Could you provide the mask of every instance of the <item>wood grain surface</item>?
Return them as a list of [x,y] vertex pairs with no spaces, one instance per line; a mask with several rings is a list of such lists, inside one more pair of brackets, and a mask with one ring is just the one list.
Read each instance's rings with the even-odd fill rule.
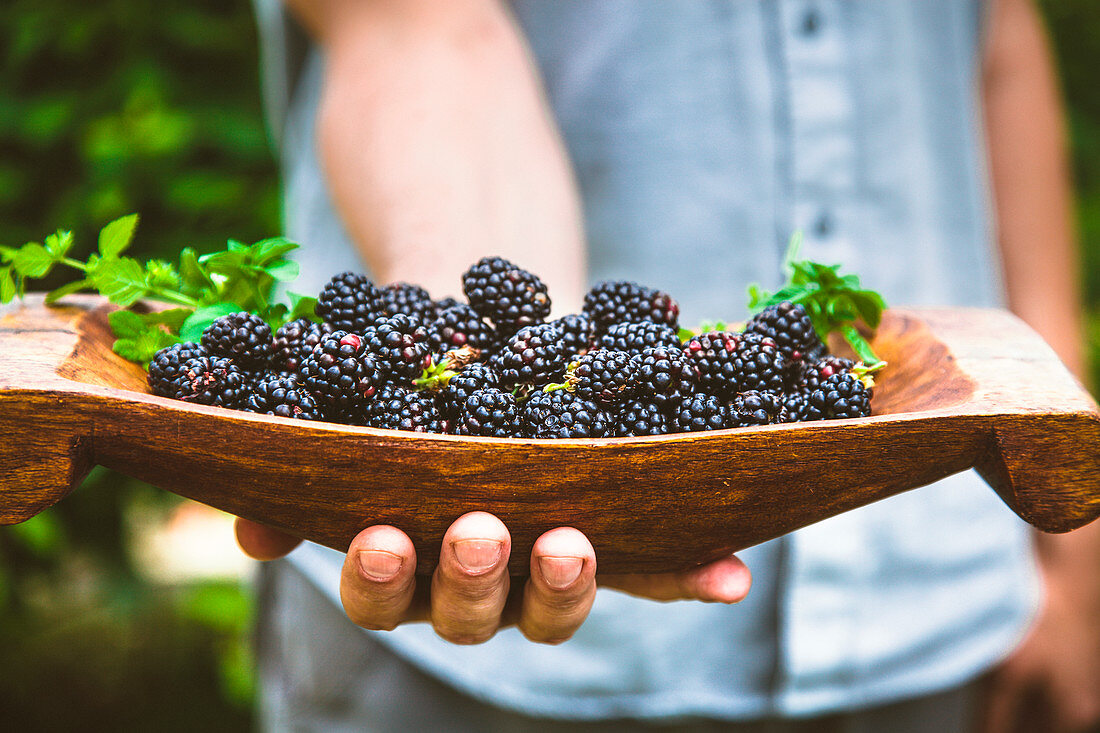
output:
[[184,403],[147,394],[143,370],[112,353],[105,301],[91,296],[71,296],[62,308],[46,308],[38,295],[0,316],[0,525],[23,521],[63,498],[97,463],[187,497],[343,551],[362,527],[390,523],[408,532],[418,550],[418,573],[433,570],[444,530],[460,514],[477,509],[494,512],[513,534],[512,572],[526,574],[531,544],[545,530],[569,524],[590,536],[603,572],[659,572],[680,569],[771,539],[812,523],[975,466],[1014,512],[1044,531],[1065,532],[1100,517],[1100,410],[1039,337],[1004,311],[973,309],[888,311],[873,346],[891,364],[876,386],[873,417],[655,437],[556,441],[425,435],[291,420]]

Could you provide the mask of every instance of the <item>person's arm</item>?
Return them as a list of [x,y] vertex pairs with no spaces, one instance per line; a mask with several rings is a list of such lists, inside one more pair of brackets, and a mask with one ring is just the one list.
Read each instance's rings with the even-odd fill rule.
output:
[[[1079,378],[1084,372],[1079,271],[1072,219],[1070,177],[1067,164],[1063,113],[1050,52],[1038,12],[1031,0],[995,0],[983,76],[984,106],[999,237],[1010,308],[1044,336]],[[987,731],[1023,730],[1029,722],[1041,721],[1043,731],[1076,731],[1100,722],[1100,521],[1065,536],[1036,533],[1035,541],[1046,588],[1045,608],[1027,641],[992,675],[986,721]]]
[[[561,140],[544,103],[540,83],[518,29],[499,0],[287,0],[324,49],[326,62],[317,144],[338,211],[377,278],[382,282],[405,279],[423,284],[437,296],[455,291],[460,273],[483,255],[501,255],[543,277],[559,310],[578,310],[583,296],[583,244],[578,197]],[[538,539],[532,551],[529,579],[523,588],[511,589],[507,568],[511,542],[506,527],[494,516],[474,511],[456,520],[444,537],[439,566],[430,582],[414,578],[416,559],[410,539],[394,527],[370,526],[352,540],[341,579],[341,596],[349,618],[368,629],[390,629],[406,621],[429,620],[442,637],[459,644],[488,640],[502,624],[515,623],[533,641],[555,643],[567,639],[587,617],[597,584],[595,552],[585,536],[571,527],[552,530]],[[686,599],[737,602],[747,593],[751,577],[741,561],[732,556],[681,574],[601,577],[599,583],[660,600]],[[281,556],[298,544],[292,538],[240,519],[237,538],[246,552],[262,560]]]

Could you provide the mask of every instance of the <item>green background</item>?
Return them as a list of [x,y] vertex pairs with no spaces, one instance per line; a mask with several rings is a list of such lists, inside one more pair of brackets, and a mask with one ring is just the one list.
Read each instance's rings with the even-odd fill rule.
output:
[[[227,236],[250,242],[280,232],[277,173],[261,115],[254,20],[246,0],[107,0],[92,3],[69,0],[9,0],[0,11],[0,244],[19,245],[61,227],[73,229],[85,244],[107,220],[136,210],[143,216],[133,255],[171,259],[185,245],[203,252],[222,247]],[[144,722],[160,730],[240,730],[250,726],[254,686],[248,634],[252,611],[249,593],[231,583],[149,584],[136,573],[127,548],[126,514],[137,504],[150,516],[169,511],[173,497],[99,470],[69,499],[29,523],[0,530],[0,707],[6,724],[19,730],[132,729]],[[1093,384],[1100,384],[1100,89],[1093,79],[1100,54],[1100,10],[1094,0],[1046,0],[1042,2],[1058,56],[1072,136]]]

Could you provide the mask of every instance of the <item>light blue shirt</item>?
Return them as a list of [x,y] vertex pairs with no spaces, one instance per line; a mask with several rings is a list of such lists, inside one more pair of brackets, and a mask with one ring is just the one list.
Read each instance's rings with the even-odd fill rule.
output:
[[[744,315],[744,290],[749,281],[775,287],[787,238],[796,228],[805,232],[805,255],[858,272],[893,304],[998,305],[1003,297],[991,230],[976,86],[983,20],[981,3],[958,0],[519,0],[512,5],[530,43],[580,182],[585,207],[592,279],[632,279],[670,291],[681,301],[685,322]],[[831,519],[740,553],[754,573],[754,589],[742,605],[658,604],[602,590],[590,617],[573,640],[555,648],[528,644],[516,630],[505,630],[484,646],[458,647],[440,641],[427,626],[413,625],[375,636],[411,662],[480,699],[537,714],[569,718],[710,716],[727,719],[816,714],[923,694],[964,682],[988,668],[1019,643],[1040,597],[1028,530],[972,472]],[[335,272],[361,265],[331,206],[312,143],[322,61],[315,51],[288,53],[293,38],[274,0],[256,0],[265,38],[267,89],[284,163],[287,234],[306,245],[302,290],[318,289]],[[290,556],[336,603],[341,554],[305,545]]]

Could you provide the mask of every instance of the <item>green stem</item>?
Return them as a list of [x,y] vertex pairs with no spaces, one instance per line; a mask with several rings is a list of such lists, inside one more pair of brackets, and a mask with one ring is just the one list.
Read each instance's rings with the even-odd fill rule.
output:
[[76,269],[78,269],[84,272],[87,272],[88,266],[84,263],[69,257],[63,257],[60,262]]

